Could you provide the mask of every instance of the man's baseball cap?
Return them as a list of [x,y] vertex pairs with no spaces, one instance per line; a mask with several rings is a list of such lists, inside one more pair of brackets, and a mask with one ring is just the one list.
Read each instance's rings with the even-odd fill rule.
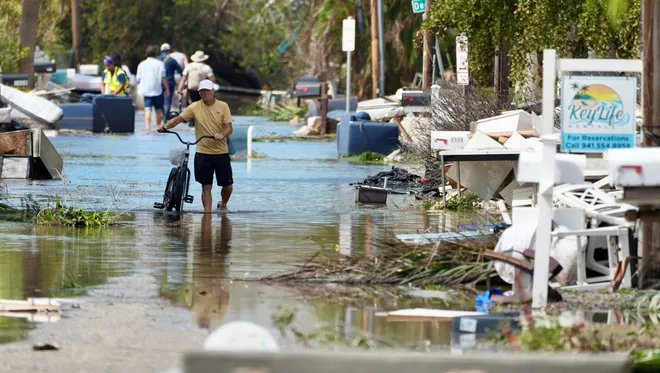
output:
[[162,52],[169,51],[171,48],[169,44],[167,43],[163,43],[160,48],[161,53]]
[[202,80],[199,85],[198,91],[205,90],[214,90],[214,85],[212,81],[207,79],[203,80]]

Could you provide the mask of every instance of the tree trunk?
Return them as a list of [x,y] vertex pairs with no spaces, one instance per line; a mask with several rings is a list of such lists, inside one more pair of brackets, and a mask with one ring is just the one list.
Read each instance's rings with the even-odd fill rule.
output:
[[379,84],[379,60],[378,37],[378,31],[377,4],[377,0],[371,0],[370,13],[371,11],[371,26],[370,28],[371,36],[372,76],[372,98],[376,98]]
[[[660,60],[660,2],[651,0],[643,0],[643,6],[643,68],[644,106],[643,110],[645,131],[655,135],[660,135],[660,127],[654,124],[660,120],[660,94],[655,94],[660,92],[660,63],[654,63]],[[642,225],[642,261],[640,271],[639,285],[644,288],[657,287],[660,280],[660,223],[642,217],[641,221]],[[657,147],[660,145],[647,136],[644,136],[643,146]],[[640,206],[640,211],[650,210],[650,206]]]
[[[424,31],[423,38],[423,89],[429,89],[431,85],[432,77],[432,44],[433,35],[428,31]],[[426,18],[432,6],[433,0],[426,0],[426,10],[424,14],[424,18]]]
[[80,9],[80,5],[79,0],[71,0],[71,9],[72,31],[72,37],[73,59],[73,66],[70,66],[77,70],[81,62],[81,57],[80,53],[81,47],[81,28]]
[[24,73],[28,75],[28,84],[29,88],[34,88],[34,53],[36,42],[38,20],[40,4],[40,0],[23,0],[19,37],[21,48],[28,48],[28,54],[18,62],[19,73]]

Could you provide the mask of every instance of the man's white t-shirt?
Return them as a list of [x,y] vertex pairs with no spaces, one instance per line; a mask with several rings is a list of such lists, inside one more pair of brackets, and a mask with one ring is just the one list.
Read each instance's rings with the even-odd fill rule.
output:
[[153,57],[149,57],[140,63],[137,70],[137,80],[139,84],[138,89],[139,94],[146,97],[153,97],[161,95],[163,93],[162,82],[162,78],[165,77],[165,66],[163,62]]

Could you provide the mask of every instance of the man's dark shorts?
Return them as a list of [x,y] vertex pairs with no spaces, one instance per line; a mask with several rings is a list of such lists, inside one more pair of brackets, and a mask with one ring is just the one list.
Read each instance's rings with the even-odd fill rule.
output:
[[153,107],[156,111],[161,111],[163,110],[164,100],[164,94],[162,94],[158,96],[144,96],[144,105],[145,109],[148,109]]
[[194,166],[195,180],[202,185],[211,185],[213,182],[213,175],[215,174],[218,186],[228,186],[233,184],[233,177],[229,154],[211,154],[195,153]]

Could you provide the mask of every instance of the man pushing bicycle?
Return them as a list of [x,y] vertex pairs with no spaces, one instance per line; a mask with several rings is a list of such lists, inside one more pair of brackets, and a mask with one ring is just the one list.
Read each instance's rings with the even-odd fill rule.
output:
[[233,190],[233,177],[231,168],[227,138],[233,132],[231,112],[226,102],[214,99],[215,92],[213,82],[209,80],[202,80],[198,89],[202,100],[190,104],[179,116],[173,118],[163,125],[158,126],[157,131],[162,132],[175,127],[181,123],[195,119],[195,135],[198,140],[203,136],[212,136],[218,141],[201,141],[197,146],[194,163],[195,180],[202,185],[202,202],[205,212],[212,212],[212,193],[213,177],[215,173],[218,186],[222,187],[221,194],[221,200],[216,207],[225,210]]

